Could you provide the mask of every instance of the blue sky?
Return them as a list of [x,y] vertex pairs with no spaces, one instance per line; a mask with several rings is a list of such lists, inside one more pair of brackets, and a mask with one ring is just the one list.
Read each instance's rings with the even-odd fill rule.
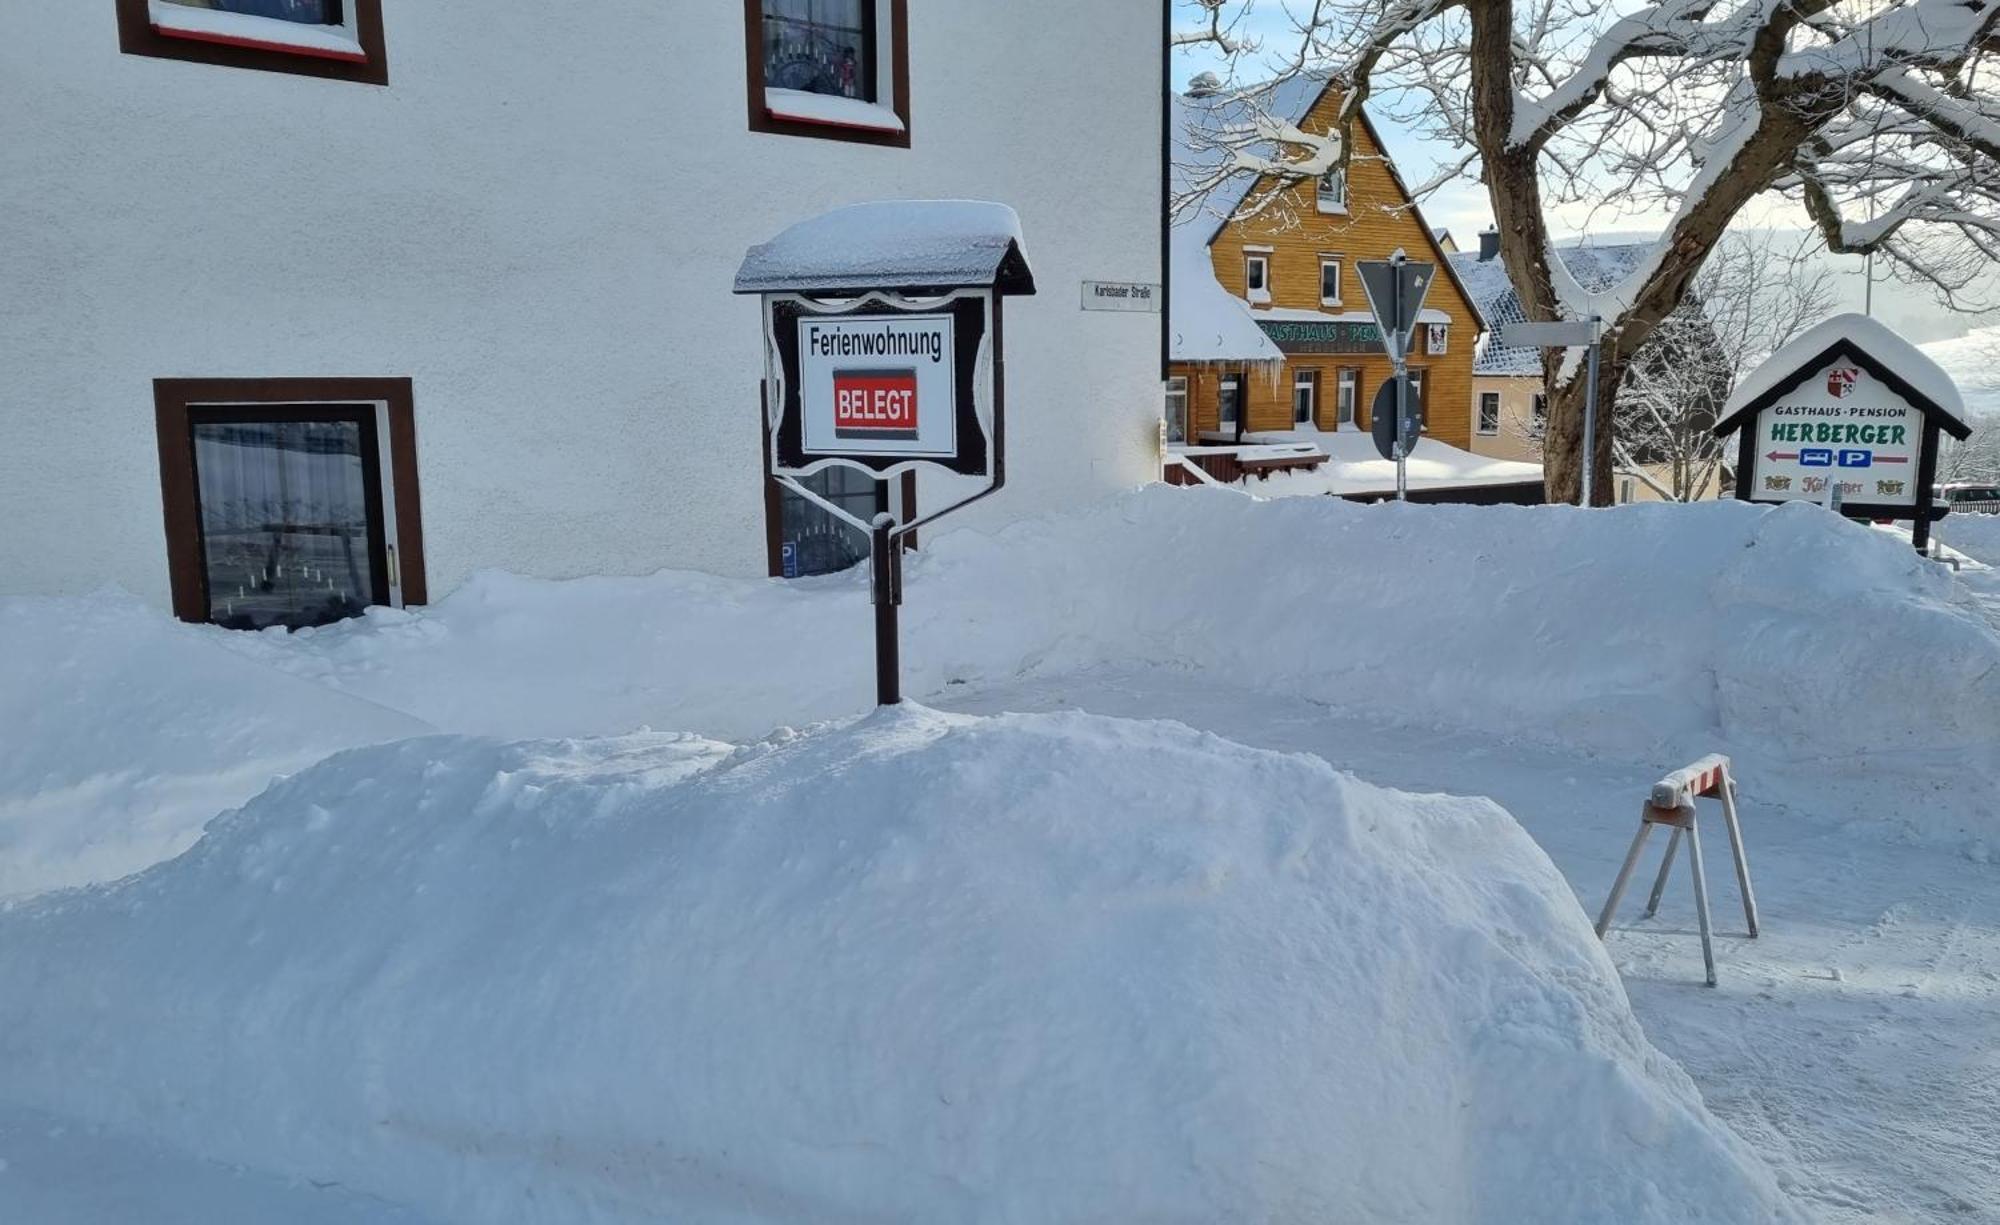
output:
[[[1926,290],[1881,279],[1876,286],[1876,312],[1918,342],[1959,335],[1979,319],[1952,315],[1941,308]],[[1554,209],[1550,224],[1558,238],[1586,237],[1596,241],[1628,241],[1652,236],[1663,229],[1668,217],[1662,212],[1591,213],[1580,205]],[[1421,202],[1425,218],[1433,225],[1449,228],[1461,249],[1476,249],[1478,232],[1491,222],[1491,209],[1482,184],[1455,181]],[[1395,121],[1380,104],[1369,107],[1387,150],[1408,183],[1431,177],[1458,150]],[[1284,0],[1261,0],[1239,33],[1261,39],[1266,55],[1283,57],[1296,51],[1298,35],[1285,18]],[[1837,273],[1840,309],[1860,309],[1863,297],[1860,258],[1822,254],[1818,257]],[[1806,225],[1794,205],[1777,201],[1746,211],[1738,226],[1798,232]],[[1211,49],[1177,52],[1173,77],[1177,89],[1202,70],[1228,71],[1228,67]],[[1190,0],[1176,0],[1176,21],[1182,29],[1197,24],[1198,10]],[[1237,65],[1240,80],[1254,80],[1262,73],[1249,61]]]

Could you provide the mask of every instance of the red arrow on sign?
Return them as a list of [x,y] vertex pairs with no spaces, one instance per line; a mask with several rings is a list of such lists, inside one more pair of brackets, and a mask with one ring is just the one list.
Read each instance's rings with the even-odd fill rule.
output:
[[1905,456],[1897,456],[1893,457],[1878,457],[1873,461],[1877,464],[1901,464],[1909,462],[1909,457]]
[[1770,460],[1794,460],[1798,458],[1798,453],[1783,453],[1774,451],[1769,453],[1764,457]]

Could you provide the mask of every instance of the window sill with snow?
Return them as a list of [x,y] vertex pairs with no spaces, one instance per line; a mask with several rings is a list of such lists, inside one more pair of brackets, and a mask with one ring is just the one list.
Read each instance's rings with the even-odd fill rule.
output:
[[320,26],[240,13],[196,8],[150,0],[148,17],[153,30],[162,36],[260,50],[365,64],[369,58],[354,31],[346,26]]
[[339,24],[323,24],[208,8],[161,0],[117,0],[120,49],[127,54],[387,86],[388,80],[380,0],[349,0],[339,8],[346,16]]
[[770,87],[765,90],[765,109],[770,118],[776,121],[850,131],[883,134],[902,134],[907,130],[903,120],[889,107],[863,100],[785,88]]

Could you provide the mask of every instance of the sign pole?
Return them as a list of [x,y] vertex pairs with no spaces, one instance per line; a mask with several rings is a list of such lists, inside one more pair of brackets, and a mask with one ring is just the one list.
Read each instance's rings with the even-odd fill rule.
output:
[[[1407,500],[1407,475],[1406,458],[1409,447],[1404,432],[1407,416],[1407,345],[1397,336],[1391,336],[1392,356],[1396,380],[1396,495],[1399,502]],[[1404,317],[1404,288],[1401,270],[1406,258],[1400,247],[1392,256],[1390,261],[1395,270],[1393,313],[1398,322]]]
[[900,547],[894,538],[895,518],[890,512],[876,515],[871,526],[871,584],[874,609],[877,699],[878,705],[890,706],[900,704],[900,675],[898,609],[900,602]]
[[1601,320],[1593,316],[1590,322],[1592,338],[1588,349],[1586,398],[1583,441],[1583,465],[1581,477],[1581,505],[1587,508],[1593,506],[1594,482],[1594,464],[1601,340],[1600,333]]

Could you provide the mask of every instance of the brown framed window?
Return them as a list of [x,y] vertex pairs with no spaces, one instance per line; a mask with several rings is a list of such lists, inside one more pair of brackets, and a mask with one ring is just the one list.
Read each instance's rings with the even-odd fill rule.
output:
[[116,0],[121,48],[124,53],[385,85],[389,82],[380,0]]
[[745,0],[746,43],[749,128],[756,132],[835,139],[906,148],[910,142],[907,0]]
[[169,575],[175,614],[182,619],[248,629],[318,625],[358,614],[372,606],[412,606],[426,601],[412,390],[409,379],[160,379],[154,387]]

